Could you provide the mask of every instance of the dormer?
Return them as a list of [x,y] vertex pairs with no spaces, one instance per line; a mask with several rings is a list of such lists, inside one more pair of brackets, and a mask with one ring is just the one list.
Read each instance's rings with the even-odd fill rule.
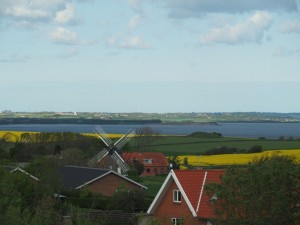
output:
[[153,162],[153,160],[151,159],[143,159],[143,164],[152,164]]

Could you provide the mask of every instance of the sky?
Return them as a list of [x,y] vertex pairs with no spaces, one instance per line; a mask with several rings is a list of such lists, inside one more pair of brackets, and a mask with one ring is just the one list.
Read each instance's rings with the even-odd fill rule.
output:
[[125,0],[0,0],[0,111],[7,110],[20,112],[65,111],[88,112],[155,112],[159,113],[174,112],[300,112],[299,98],[300,94],[300,0]]

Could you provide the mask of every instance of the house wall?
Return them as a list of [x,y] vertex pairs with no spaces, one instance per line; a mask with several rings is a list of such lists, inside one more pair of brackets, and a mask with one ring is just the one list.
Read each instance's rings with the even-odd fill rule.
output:
[[170,225],[171,223],[171,218],[183,218],[183,224],[189,225],[193,225],[206,224],[199,221],[195,218],[193,217],[192,213],[188,207],[188,206],[183,197],[182,195],[181,199],[181,203],[174,203],[173,200],[173,190],[179,190],[176,184],[173,180],[172,182],[164,197],[156,210],[155,215],[156,218],[164,225]]
[[144,163],[144,172],[140,175],[143,176],[153,176],[162,174],[166,174],[170,171],[168,171],[168,167],[164,167],[158,166],[158,167],[146,165]]
[[108,175],[107,175],[100,179],[96,181],[89,184],[88,186],[89,190],[90,190],[94,192],[99,193],[105,196],[111,196],[115,193],[117,189],[121,187],[121,186],[127,188],[125,189],[133,190],[137,190],[141,188],[135,184],[128,181],[112,173]]

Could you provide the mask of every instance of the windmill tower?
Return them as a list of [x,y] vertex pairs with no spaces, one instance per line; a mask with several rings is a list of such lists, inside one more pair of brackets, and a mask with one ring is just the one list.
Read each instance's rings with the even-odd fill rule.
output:
[[116,171],[123,174],[127,172],[130,168],[129,166],[123,159],[119,154],[123,146],[130,141],[131,138],[135,135],[135,131],[131,130],[128,132],[118,140],[115,142],[111,139],[108,136],[100,126],[96,126],[94,130],[98,135],[101,140],[103,141],[106,146],[107,147],[100,151],[91,159],[90,159],[88,163],[90,167],[95,167],[105,160],[105,162],[102,166]]

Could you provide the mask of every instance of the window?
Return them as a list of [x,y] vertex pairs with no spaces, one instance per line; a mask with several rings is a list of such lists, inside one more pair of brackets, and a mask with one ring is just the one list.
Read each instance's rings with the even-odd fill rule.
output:
[[146,171],[148,173],[152,172],[151,171],[150,168],[147,168]]
[[178,190],[173,190],[173,202],[181,202],[181,192]]
[[171,218],[171,224],[174,225],[183,225],[183,219],[181,218]]
[[218,198],[216,194],[213,194],[213,195],[209,201],[212,203],[215,203],[216,202]]
[[143,163],[146,164],[152,164],[152,159],[143,159]]

